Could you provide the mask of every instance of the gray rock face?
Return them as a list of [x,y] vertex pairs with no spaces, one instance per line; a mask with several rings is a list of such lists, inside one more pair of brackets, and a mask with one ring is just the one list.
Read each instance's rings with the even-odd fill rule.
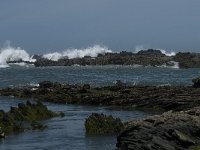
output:
[[196,107],[187,111],[178,112],[174,112],[170,111],[162,114],[162,115],[153,116],[143,120],[135,121],[128,122],[127,127],[118,137],[117,142],[117,147],[122,150],[128,149],[141,150],[153,150],[157,149],[162,150],[175,150],[179,149],[183,150],[192,149],[200,144],[200,107]]

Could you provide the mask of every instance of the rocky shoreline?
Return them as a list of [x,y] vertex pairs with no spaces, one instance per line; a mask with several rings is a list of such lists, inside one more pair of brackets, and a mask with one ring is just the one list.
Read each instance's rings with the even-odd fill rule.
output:
[[61,84],[61,83],[46,81],[39,83],[39,86],[31,86],[0,89],[0,96],[8,96],[27,99],[31,98],[40,101],[46,101],[55,103],[70,104],[92,105],[101,106],[122,106],[137,109],[148,109],[156,111],[161,111],[166,112],[161,115],[152,116],[148,118],[140,120],[136,120],[123,123],[118,118],[116,119],[111,116],[106,116],[102,114],[93,114],[87,118],[85,124],[87,134],[114,134],[118,133],[117,144],[118,149],[124,150],[129,149],[139,149],[148,150],[161,149],[165,150],[174,149],[186,150],[184,149],[198,150],[200,146],[200,105],[200,77],[192,80],[194,86],[133,86],[127,85],[117,80],[116,85],[101,87],[92,87],[88,84],[80,85]]
[[78,65],[82,66],[91,65],[134,65],[149,66],[158,67],[162,66],[165,67],[194,68],[200,68],[200,53],[180,52],[173,56],[171,56],[164,54],[159,50],[151,49],[147,49],[149,50],[142,50],[137,53],[128,52],[124,51],[117,53],[111,53],[99,54],[95,57],[86,56],[82,58],[74,58],[70,59],[66,57],[63,57],[57,60],[54,60],[45,58],[41,55],[34,55],[32,58],[36,60],[35,62],[29,62],[21,60],[15,61],[9,61],[6,63],[15,63],[24,62],[29,64],[33,64],[37,67],[56,66],[69,66]]
[[117,147],[121,150],[133,149],[136,150],[189,150],[187,149],[194,150],[199,150],[200,148],[200,107],[196,107],[186,111],[174,112],[172,111],[166,112],[161,115],[153,116],[137,121],[132,121],[128,122],[125,130],[121,132],[117,139]]
[[55,82],[46,81],[39,83],[39,86],[30,86],[22,87],[8,88],[0,89],[0,96],[8,96],[22,98],[32,98],[41,101],[46,101],[55,103],[72,104],[90,105],[105,106],[127,106],[133,108],[142,108],[167,111],[172,110],[178,111],[182,110],[186,110],[200,105],[200,96],[199,79],[196,84],[195,82],[193,86],[130,86],[126,85],[120,81],[117,82],[116,85],[111,86],[99,87],[92,87],[88,84],[81,85],[77,85],[63,84]]

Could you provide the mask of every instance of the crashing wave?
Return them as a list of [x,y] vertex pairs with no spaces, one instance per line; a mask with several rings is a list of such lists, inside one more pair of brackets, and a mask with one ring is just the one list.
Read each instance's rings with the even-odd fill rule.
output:
[[170,52],[166,52],[166,50],[162,49],[158,49],[162,52],[161,53],[166,55],[167,56],[175,56],[176,54],[176,53],[172,51]]
[[84,49],[68,49],[60,53],[58,52],[50,53],[43,55],[43,59],[44,58],[51,60],[56,61],[62,58],[66,57],[70,59],[77,58],[82,58],[86,56],[95,57],[99,56],[97,55],[99,54],[112,53],[112,50],[110,50],[106,47],[98,46],[100,45],[94,45],[96,46],[86,48]]
[[[18,47],[19,48],[14,48],[10,46],[7,47],[0,50],[0,68],[4,68],[9,67],[8,61],[9,62],[15,62],[19,61],[30,62],[35,62],[36,60],[31,57],[30,56],[25,50]],[[22,65],[24,64],[20,64],[18,65]]]

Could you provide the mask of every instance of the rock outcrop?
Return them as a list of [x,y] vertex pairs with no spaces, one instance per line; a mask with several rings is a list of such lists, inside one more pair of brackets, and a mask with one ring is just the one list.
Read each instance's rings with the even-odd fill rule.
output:
[[117,134],[121,132],[124,127],[124,126],[120,119],[118,118],[116,118],[116,119],[111,116],[107,116],[103,114],[100,114],[94,113],[88,117],[85,122],[85,124],[86,134],[91,135],[95,135],[112,134]]
[[196,88],[195,86],[128,86],[121,81],[117,81],[115,85],[111,86],[99,87],[92,87],[89,85],[75,85],[63,84],[55,82],[55,83],[48,81],[43,82],[39,83],[39,87],[31,87],[10,88],[0,89],[0,95],[5,96],[9,96],[23,98],[31,98],[36,99],[40,101],[46,101],[55,103],[72,104],[92,105],[103,106],[127,106],[133,108],[144,108],[156,110],[161,110],[165,111],[172,110],[176,110],[176,111],[189,109],[196,106],[200,106],[200,88]]
[[64,57],[56,61],[46,59],[41,56],[34,57],[38,60],[34,63],[36,67],[55,66],[70,66],[75,65],[77,64],[82,66],[89,65],[132,65],[151,66],[155,67],[158,66],[162,66],[171,67],[176,64],[172,63],[173,62],[178,63],[180,68],[200,68],[200,54],[198,53],[192,53],[188,52],[186,53],[180,52],[178,53],[174,56],[169,56],[164,54],[159,50],[151,49],[147,49],[149,50],[142,50],[137,53],[135,53],[123,51],[119,53],[106,53],[105,55],[99,54],[97,57],[93,58],[89,56],[86,56],[82,58],[77,58],[69,59]]
[[9,61],[6,63],[10,64],[15,63],[19,63],[23,62],[29,64],[33,64],[37,67],[56,66],[66,66],[79,65],[83,66],[90,65],[135,65],[148,66],[157,67],[161,66],[170,67],[174,67],[178,63],[180,68],[200,68],[200,53],[180,52],[173,56],[171,56],[164,54],[159,50],[153,49],[149,49],[147,50],[142,50],[137,53],[128,52],[124,51],[117,53],[111,53],[99,54],[95,57],[86,56],[82,58],[74,58],[70,59],[67,57],[63,57],[57,60],[51,60],[39,55],[34,55],[32,58],[37,60],[34,62],[30,62],[21,60],[15,61]]
[[7,135],[11,133],[23,131],[26,129],[35,129],[33,130],[40,129],[44,129],[46,126],[43,125],[37,122],[37,121],[49,119],[53,117],[57,116],[57,114],[47,109],[48,108],[41,103],[42,102],[37,102],[36,104],[32,104],[28,100],[26,104],[22,103],[20,103],[19,102],[18,107],[11,107],[9,112],[5,112],[2,110],[0,110],[0,138],[4,138]]
[[161,115],[155,116],[150,117],[143,120],[135,121],[131,121],[126,124],[126,129],[118,136],[117,141],[117,147],[121,150],[126,150],[130,149],[139,150],[156,150],[160,149],[165,150],[174,150],[181,149],[179,150],[197,149],[200,144],[200,107],[196,107],[191,109],[187,111],[175,112],[169,111],[171,112],[166,112]]

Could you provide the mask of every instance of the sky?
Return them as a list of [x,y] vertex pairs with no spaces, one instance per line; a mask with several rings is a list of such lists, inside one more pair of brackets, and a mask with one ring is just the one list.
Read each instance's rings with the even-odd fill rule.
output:
[[69,48],[83,48],[97,44],[106,46],[110,49],[117,51],[125,50],[130,51],[134,50],[138,46],[146,48],[160,48],[177,51],[193,51],[200,52],[200,0],[115,0],[0,0],[0,48],[7,42],[5,41],[10,41],[12,46],[24,48],[31,53],[41,53],[59,51]]

